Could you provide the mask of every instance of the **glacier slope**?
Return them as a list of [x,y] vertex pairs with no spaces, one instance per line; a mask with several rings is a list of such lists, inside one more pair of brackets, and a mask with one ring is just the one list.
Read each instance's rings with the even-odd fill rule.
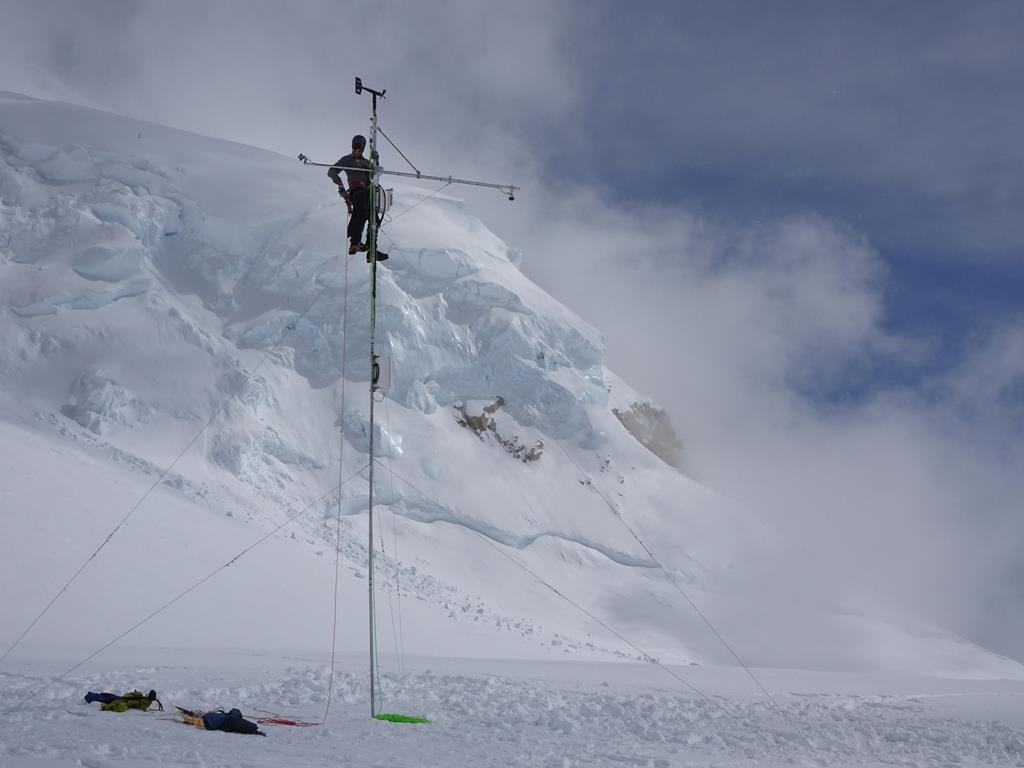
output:
[[[79,107],[0,94],[0,368],[5,497],[1,562],[29,593],[3,598],[4,639],[11,640],[168,466],[173,468],[76,584],[76,599],[59,601],[47,620],[51,633],[84,632],[95,642],[108,639],[299,510],[310,509],[251,555],[251,580],[221,575],[174,607],[180,619],[138,630],[152,644],[323,648],[328,632],[309,629],[328,613],[336,525],[343,562],[343,647],[358,648],[365,634],[366,479],[369,286],[366,265],[340,255],[345,213],[322,173],[275,154]],[[568,606],[535,577],[552,584],[654,656],[678,663],[733,661],[621,522],[626,520],[708,615],[734,590],[752,589],[742,576],[748,562],[771,562],[772,534],[756,518],[669,467],[634,439],[612,412],[648,402],[605,367],[601,335],[519,272],[518,256],[453,198],[399,185],[383,242],[392,259],[379,271],[378,350],[393,359],[393,383],[377,414],[381,456],[375,491],[383,532],[379,610],[391,599],[382,644],[424,653],[457,647],[463,655],[573,654],[581,658],[637,657],[636,650]],[[758,619],[728,621],[722,629],[751,663],[863,668],[1016,676],[1020,666],[909,620],[893,624],[812,599],[763,595],[770,607],[793,603],[769,633]],[[83,594],[98,593],[141,553],[150,553],[159,577],[95,602],[106,618],[99,621]],[[459,413],[481,414],[500,397],[493,433],[460,426]],[[538,447],[541,459],[524,463],[509,446]],[[322,497],[348,475],[340,505]]]

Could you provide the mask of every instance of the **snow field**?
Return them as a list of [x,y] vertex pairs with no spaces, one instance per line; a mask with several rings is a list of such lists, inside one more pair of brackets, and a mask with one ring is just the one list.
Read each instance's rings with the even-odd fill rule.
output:
[[[323,664],[310,664],[308,654],[283,655],[162,650],[160,665],[138,665],[138,659],[151,651],[127,648],[117,664],[92,664],[6,718],[0,745],[0,763],[6,766],[92,766],[96,768],[131,765],[226,766],[357,764],[399,766],[645,766],[653,768],[676,766],[971,766],[1024,764],[1024,731],[1019,704],[1024,688],[935,680],[902,680],[903,693],[866,694],[857,690],[879,682],[866,678],[766,671],[781,713],[761,697],[737,693],[743,682],[727,670],[705,668],[700,683],[713,693],[715,704],[678,689],[648,665],[505,662],[502,675],[481,673],[482,663],[409,657],[408,671],[384,677],[384,711],[427,715],[434,724],[418,726],[384,723],[369,719],[364,660],[346,654],[335,673],[334,702],[325,725],[311,729],[266,725],[267,739],[203,732],[168,720],[168,713],[106,713],[80,700],[85,691],[156,687],[165,707],[239,707],[252,718],[269,711],[294,719],[318,721],[323,717],[329,671]],[[0,672],[0,696],[8,702],[46,679],[36,673]],[[947,693],[912,694],[914,684]],[[986,705],[983,715],[969,712],[966,702]],[[939,702],[955,701],[960,710],[946,711]],[[1016,727],[993,719],[994,714],[1019,723]],[[37,657],[31,667],[37,670],[47,664]]]

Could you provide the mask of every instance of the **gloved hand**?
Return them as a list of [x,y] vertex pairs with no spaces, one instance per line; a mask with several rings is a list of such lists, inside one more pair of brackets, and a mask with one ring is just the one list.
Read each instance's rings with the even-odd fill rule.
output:
[[338,190],[339,196],[345,201],[349,215],[352,213],[352,206],[350,194],[343,187],[339,185]]

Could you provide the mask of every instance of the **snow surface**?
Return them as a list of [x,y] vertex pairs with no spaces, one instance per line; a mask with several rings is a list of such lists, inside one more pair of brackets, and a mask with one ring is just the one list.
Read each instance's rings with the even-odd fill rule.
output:
[[[383,243],[392,258],[379,270],[378,349],[393,362],[392,385],[376,412],[377,609],[386,696],[438,719],[432,729],[404,730],[365,720],[366,683],[351,656],[339,677],[339,704],[319,731],[281,730],[255,744],[175,726],[151,715],[100,713],[76,703],[87,688],[156,687],[175,704],[265,707],[314,718],[323,706],[334,594],[335,541],[339,555],[337,644],[349,654],[365,653],[369,631],[366,606],[369,286],[366,264],[343,256],[344,210],[322,172],[272,153],[71,105],[0,93],[0,580],[16,587],[0,594],[0,648],[7,649],[116,526],[117,532],[0,668],[0,701],[23,699],[130,629],[125,638],[3,717],[0,758],[4,765],[324,764],[340,753],[358,763],[437,765],[674,765],[804,761],[1021,764],[1021,736],[1010,706],[976,707],[986,695],[1019,696],[1023,667],[918,621],[824,601],[813,592],[779,596],[760,591],[753,566],[771,567],[774,535],[756,516],[685,477],[642,446],[612,413],[650,402],[606,368],[601,336],[518,270],[519,257],[453,197],[398,185]],[[775,712],[728,652],[681,595],[681,588],[751,665],[832,670],[832,676],[762,670],[783,699]],[[635,664],[648,656],[676,665],[677,675],[702,680],[735,719],[652,664]],[[500,399],[492,432],[459,425]],[[907,696],[924,691],[964,694],[963,707]],[[723,610],[739,594],[760,610]],[[282,669],[283,649],[309,649]],[[626,523],[669,571],[656,568]]]
[[[20,710],[5,714],[0,739],[0,764],[14,768],[120,768],[124,766],[301,766],[354,765],[426,768],[452,766],[646,767],[695,766],[968,766],[1024,764],[1024,683],[1005,681],[960,681],[906,676],[761,670],[761,675],[779,708],[750,693],[749,682],[740,670],[711,667],[686,670],[711,701],[677,689],[652,666],[583,662],[467,660],[407,657],[403,670],[387,677],[384,689],[384,710],[428,716],[431,725],[398,725],[368,718],[366,658],[349,654],[339,658],[330,712],[323,726],[308,728],[266,725],[266,738],[202,731],[172,721],[168,712],[110,714],[80,700],[86,689],[120,690],[155,685],[165,709],[237,706],[253,719],[269,711],[297,721],[318,722],[324,717],[328,675],[323,654],[240,651],[208,652],[126,647],[111,662],[90,664]],[[8,701],[44,682],[49,672],[80,658],[81,648],[39,648],[0,674],[0,694]]]

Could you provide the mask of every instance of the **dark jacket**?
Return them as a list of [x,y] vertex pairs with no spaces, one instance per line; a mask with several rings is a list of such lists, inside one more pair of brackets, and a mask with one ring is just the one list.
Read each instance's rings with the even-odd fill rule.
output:
[[266,735],[258,729],[257,724],[244,719],[241,712],[237,708],[233,708],[227,712],[220,710],[209,712],[202,716],[203,727],[207,730],[219,730],[236,733]]
[[[345,170],[349,189],[360,187],[368,187],[370,182],[370,172],[372,165],[370,161],[364,157],[359,157],[349,154],[339,159],[334,165],[349,168],[364,168],[368,170]],[[327,174],[335,184],[340,184],[340,168],[333,167],[327,170]]]

